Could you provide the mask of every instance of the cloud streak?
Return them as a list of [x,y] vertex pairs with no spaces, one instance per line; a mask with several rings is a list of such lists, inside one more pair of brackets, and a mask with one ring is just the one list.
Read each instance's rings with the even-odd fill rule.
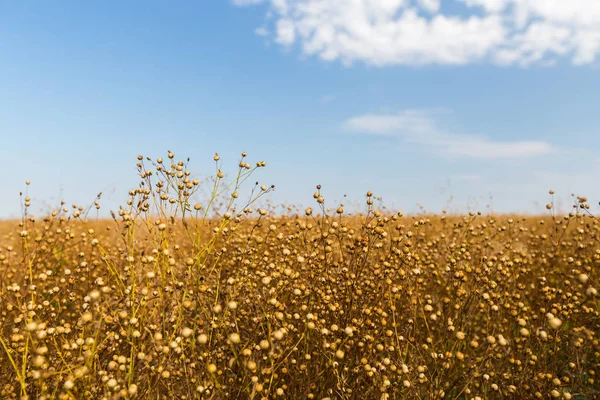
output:
[[600,2],[591,0],[550,1],[546,0],[447,0],[467,10],[458,14],[451,14],[441,9],[439,0],[232,0],[235,5],[247,6],[268,3],[274,41],[284,47],[297,45],[304,54],[328,61],[340,61],[345,64],[360,62],[375,66],[439,64],[461,65],[473,63],[490,63],[507,66],[549,65],[564,57],[575,65],[590,64],[597,60],[600,50]]
[[248,6],[257,5],[263,3],[263,0],[232,0],[232,3],[237,6]]
[[343,123],[343,130],[350,132],[382,136],[396,137],[404,141],[421,145],[438,150],[445,154],[453,156],[486,159],[501,159],[520,158],[545,155],[556,151],[551,144],[541,141],[501,141],[493,140],[483,136],[451,133],[439,128],[434,118],[434,113],[426,110],[404,110],[395,114],[366,114],[350,118]]

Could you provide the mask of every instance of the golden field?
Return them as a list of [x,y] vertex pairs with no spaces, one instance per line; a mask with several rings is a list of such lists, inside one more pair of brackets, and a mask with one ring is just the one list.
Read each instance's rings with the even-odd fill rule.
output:
[[31,216],[31,199],[23,195],[23,220],[0,223],[0,383],[0,399],[398,399],[600,399],[600,222],[588,212],[586,198],[579,198],[571,215],[555,215],[551,203],[545,216],[439,215],[404,215],[375,208],[372,193],[366,193],[364,213],[348,215],[341,204],[328,204],[319,188],[312,207],[296,212],[256,207],[272,187],[250,184],[249,197],[240,195],[254,171],[266,163],[248,164],[244,153],[233,179],[225,180],[219,156],[206,200],[196,203],[202,184],[191,177],[187,162],[176,162],[171,152],[165,160],[138,158],[142,184],[130,192],[126,204],[109,219],[97,220],[91,216],[102,199],[88,209],[64,204],[45,215]]

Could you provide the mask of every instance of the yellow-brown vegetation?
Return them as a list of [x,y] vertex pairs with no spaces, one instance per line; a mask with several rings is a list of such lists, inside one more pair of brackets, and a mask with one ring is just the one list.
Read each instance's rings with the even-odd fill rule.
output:
[[130,192],[126,205],[107,220],[93,220],[83,207],[63,205],[45,216],[30,216],[31,200],[25,196],[23,220],[0,224],[0,399],[226,399],[459,399],[600,398],[600,297],[600,223],[587,210],[587,199],[581,197],[571,215],[557,216],[550,203],[547,216],[420,215],[408,216],[374,209],[372,193],[366,193],[366,212],[349,217],[341,204],[328,205],[320,187],[314,195],[315,204],[298,215],[257,208],[257,200],[273,188],[256,184],[247,201],[241,201],[241,186],[263,162],[250,166],[242,156],[236,177],[226,184],[218,155],[208,201],[194,203],[200,183],[192,178],[186,162],[175,162],[170,151],[166,160],[138,159],[142,184]]

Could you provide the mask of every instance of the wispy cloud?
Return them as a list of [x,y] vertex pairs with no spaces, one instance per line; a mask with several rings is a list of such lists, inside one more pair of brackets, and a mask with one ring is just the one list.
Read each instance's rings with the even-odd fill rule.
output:
[[332,102],[336,99],[336,96],[330,95],[322,95],[319,100],[321,104],[328,104]]
[[343,123],[343,128],[347,131],[365,134],[392,136],[408,142],[419,144],[439,150],[448,155],[490,159],[507,158],[515,158],[537,156],[548,154],[554,151],[553,146],[547,142],[539,141],[500,141],[490,139],[484,136],[452,133],[440,128],[435,120],[436,113],[429,110],[404,110],[395,114],[366,114],[350,118]]
[[233,4],[237,6],[247,6],[256,5],[260,4],[264,2],[264,0],[232,0]]
[[269,36],[269,32],[267,28],[265,27],[259,27],[255,29],[255,34],[258,36],[264,37]]
[[373,65],[464,64],[479,62],[490,62],[500,65],[550,65],[557,59],[566,58],[576,65],[593,63],[600,53],[600,0],[570,0],[560,1],[538,0],[447,0],[466,7],[467,12],[460,15],[447,13],[440,8],[441,0],[232,0],[234,4],[245,6],[268,2],[272,23],[274,40],[284,47],[298,43],[305,54],[317,56],[326,61],[339,60],[347,64],[358,61]]

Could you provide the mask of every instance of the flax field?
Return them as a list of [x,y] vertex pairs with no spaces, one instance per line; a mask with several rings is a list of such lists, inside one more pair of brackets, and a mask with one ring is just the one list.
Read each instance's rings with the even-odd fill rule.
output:
[[311,206],[283,209],[263,205],[274,187],[254,182],[265,162],[250,163],[243,153],[231,179],[225,176],[219,155],[214,156],[214,176],[203,181],[193,178],[188,161],[179,161],[171,151],[162,160],[138,156],[139,185],[123,195],[123,206],[107,217],[95,217],[103,209],[101,196],[90,207],[64,203],[36,216],[26,190],[22,196],[23,211],[21,220],[0,222],[0,399],[331,399],[600,399],[600,221],[592,214],[586,197],[576,197],[570,214],[556,213],[552,201],[537,215],[442,214],[405,214],[380,207],[374,193],[365,193],[360,212],[347,212],[345,204],[328,202],[325,188],[316,187]]

